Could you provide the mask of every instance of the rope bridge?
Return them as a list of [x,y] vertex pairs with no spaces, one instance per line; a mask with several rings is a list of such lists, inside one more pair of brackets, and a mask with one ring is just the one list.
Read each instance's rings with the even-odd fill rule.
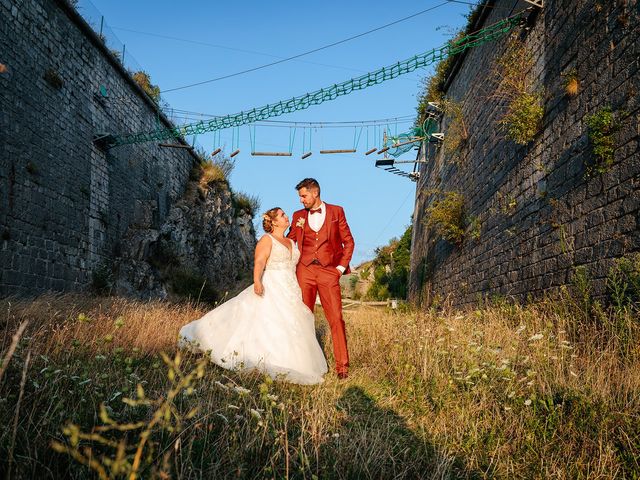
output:
[[381,83],[412,72],[474,47],[504,36],[521,23],[525,10],[515,15],[500,21],[445,45],[414,56],[408,59],[332,86],[286,100],[234,114],[214,118],[210,120],[169,128],[159,129],[152,131],[111,137],[108,141],[108,147],[178,138],[188,135],[195,135],[248,124],[308,108]]

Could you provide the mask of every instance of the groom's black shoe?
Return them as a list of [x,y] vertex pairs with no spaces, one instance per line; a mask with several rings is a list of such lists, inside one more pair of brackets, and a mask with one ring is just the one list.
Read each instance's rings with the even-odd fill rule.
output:
[[341,372],[337,374],[339,380],[344,380],[348,378],[348,373],[346,372]]

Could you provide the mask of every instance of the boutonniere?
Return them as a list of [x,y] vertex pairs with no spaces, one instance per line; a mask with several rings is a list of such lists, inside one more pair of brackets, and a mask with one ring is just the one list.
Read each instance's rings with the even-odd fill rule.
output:
[[299,218],[296,224],[296,228],[297,227],[303,228],[305,223],[305,219],[301,217],[302,218]]

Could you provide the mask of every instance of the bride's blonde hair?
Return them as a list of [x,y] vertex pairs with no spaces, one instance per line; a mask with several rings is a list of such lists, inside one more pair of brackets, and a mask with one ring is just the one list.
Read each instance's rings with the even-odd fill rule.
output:
[[278,211],[282,209],[279,207],[275,207],[266,211],[262,216],[262,224],[263,228],[266,233],[271,233],[273,230],[273,222],[277,217]]

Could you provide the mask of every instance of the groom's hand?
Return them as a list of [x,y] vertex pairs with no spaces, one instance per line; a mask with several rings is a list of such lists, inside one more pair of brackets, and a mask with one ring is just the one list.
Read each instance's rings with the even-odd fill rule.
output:
[[257,282],[255,283],[254,284],[254,293],[255,293],[259,296],[263,296],[264,294],[264,288],[261,282]]

